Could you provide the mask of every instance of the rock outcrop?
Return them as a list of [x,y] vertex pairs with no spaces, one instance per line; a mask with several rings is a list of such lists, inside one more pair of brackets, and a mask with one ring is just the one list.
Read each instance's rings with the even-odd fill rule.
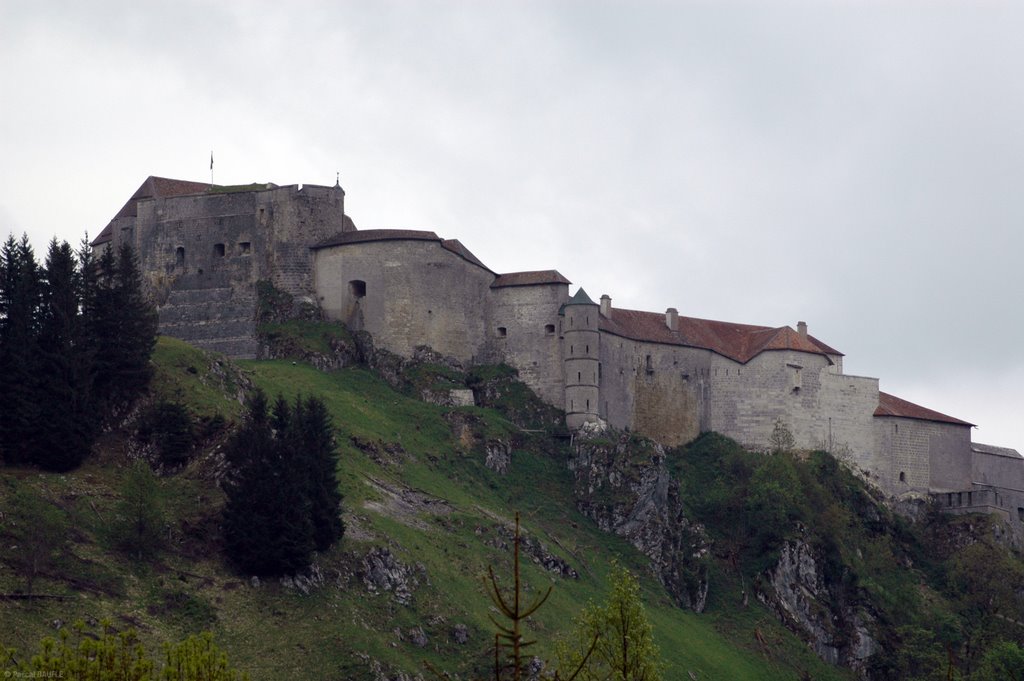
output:
[[709,541],[703,527],[685,516],[677,482],[673,480],[666,466],[664,449],[658,444],[623,433],[591,426],[584,429],[575,439],[569,467],[574,476],[574,494],[577,508],[604,530],[624,537],[651,560],[652,570],[680,606],[700,612],[705,608],[708,590],[707,564]]
[[426,582],[426,568],[421,564],[407,565],[398,561],[386,547],[373,547],[362,560],[358,575],[367,591],[372,594],[386,593],[390,592],[397,603],[408,606],[411,602],[413,593],[421,583]]
[[813,546],[801,540],[792,540],[785,543],[780,551],[778,562],[766,575],[757,592],[757,597],[775,612],[788,627],[802,635],[820,658],[834,665],[842,665],[863,673],[869,657],[878,650],[878,645],[868,630],[872,619],[868,612],[846,601],[837,585],[829,585],[823,577]]

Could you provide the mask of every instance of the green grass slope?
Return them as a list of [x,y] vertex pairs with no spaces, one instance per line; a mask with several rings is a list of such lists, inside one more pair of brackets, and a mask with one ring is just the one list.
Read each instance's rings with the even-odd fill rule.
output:
[[[439,407],[398,394],[364,368],[325,373],[293,361],[243,362],[241,374],[230,363],[169,339],[161,339],[154,357],[157,368],[153,397],[185,403],[197,420],[222,416],[229,424],[241,414],[238,396],[250,381],[272,396],[319,395],[329,408],[337,431],[340,456],[337,478],[344,498],[346,535],[339,545],[317,559],[310,584],[297,588],[286,580],[257,582],[231,571],[219,550],[218,514],[224,498],[217,486],[218,450],[227,431],[208,437],[188,468],[160,479],[167,520],[165,549],[153,560],[141,561],[115,550],[108,529],[115,518],[121,481],[132,447],[128,434],[115,431],[104,436],[100,453],[79,470],[63,476],[22,469],[0,470],[0,492],[6,497],[16,486],[28,486],[58,506],[70,522],[69,542],[60,559],[47,568],[35,591],[61,598],[0,601],[0,642],[27,654],[60,624],[108,619],[118,628],[134,627],[149,647],[209,629],[236,665],[258,679],[373,679],[375,663],[387,674],[421,672],[424,660],[467,677],[488,666],[493,627],[483,577],[490,564],[507,585],[511,574],[510,523],[518,510],[525,533],[578,572],[578,579],[558,576],[527,555],[522,576],[530,597],[554,584],[552,599],[529,621],[539,657],[548,658],[554,641],[584,604],[605,599],[611,562],[615,558],[642,576],[646,606],[666,665],[665,679],[793,680],[805,673],[817,680],[853,678],[824,664],[756,602],[740,608],[739,587],[726,575],[716,575],[709,611],[701,616],[678,609],[645,569],[646,559],[618,538],[602,532],[574,509],[571,478],[557,447],[523,446],[513,451],[511,470],[502,476],[484,467],[484,439],[517,439],[517,428],[496,412],[484,409]],[[368,559],[385,549],[411,587],[408,599],[385,589],[366,589]],[[5,565],[0,573],[0,593],[18,593],[24,581]],[[458,644],[453,633],[457,624],[467,627],[469,642]]]

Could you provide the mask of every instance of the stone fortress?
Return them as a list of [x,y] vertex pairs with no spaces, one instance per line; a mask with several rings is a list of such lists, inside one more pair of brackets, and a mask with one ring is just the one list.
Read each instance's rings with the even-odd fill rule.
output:
[[1020,528],[1024,523],[1024,459],[1014,450],[971,442],[971,424],[880,391],[878,379],[843,374],[843,354],[810,334],[806,323],[774,328],[685,317],[672,308],[662,313],[615,308],[607,294],[595,302],[581,287],[570,296],[570,282],[555,270],[495,274],[458,241],[428,231],[359,229],[345,213],[342,187],[253,185],[232,188],[149,176],[93,242],[97,250],[127,242],[135,248],[146,285],[158,307],[161,333],[237,358],[256,355],[256,281],[264,280],[321,310],[325,317],[371,333],[378,345],[407,357],[424,344],[467,365],[506,362],[545,401],[564,410],[569,428],[600,421],[640,433],[669,446],[684,443],[705,431],[717,431],[753,448],[766,449],[777,423],[786,424],[798,448],[831,450],[893,497],[932,495],[952,512],[996,512]]

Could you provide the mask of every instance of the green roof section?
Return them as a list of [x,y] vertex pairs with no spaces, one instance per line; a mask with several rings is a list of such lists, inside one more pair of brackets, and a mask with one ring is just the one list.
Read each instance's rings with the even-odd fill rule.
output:
[[582,287],[580,287],[574,296],[570,300],[565,303],[563,307],[574,305],[584,305],[599,306],[588,295]]

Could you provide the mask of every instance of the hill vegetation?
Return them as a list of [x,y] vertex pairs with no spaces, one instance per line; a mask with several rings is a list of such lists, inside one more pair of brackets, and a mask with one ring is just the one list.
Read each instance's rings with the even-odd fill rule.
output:
[[[570,440],[549,412],[502,366],[462,370],[426,353],[413,362],[390,357],[336,325],[290,322],[272,327],[280,359],[233,363],[164,337],[155,346],[149,391],[109,423],[86,460],[73,471],[56,475],[16,462],[0,471],[3,546],[20,548],[0,553],[0,639],[22,661],[50,636],[80,620],[93,629],[134,630],[148,651],[208,630],[236,668],[255,678],[413,679],[428,663],[466,678],[487,678],[494,630],[483,576],[492,565],[500,582],[512,574],[513,517],[522,513],[522,586],[528,602],[552,586],[552,596],[527,623],[540,660],[555,662],[559,641],[613,592],[613,560],[639,577],[638,587],[668,679],[851,679],[862,673],[876,679],[944,678],[951,667],[959,678],[980,679],[1019,653],[1022,579],[1021,560],[997,541],[989,518],[951,518],[924,511],[916,524],[894,515],[857,480],[825,453],[753,454],[711,433],[680,449],[666,450],[627,433],[601,432]],[[284,578],[261,578],[238,568],[225,551],[223,482],[232,470],[230,444],[243,419],[245,401],[257,388],[292,405],[315,395],[325,407],[338,445],[337,483],[343,499],[345,538]],[[157,514],[145,522],[159,530],[140,547],[123,539],[137,516],[140,498]],[[450,390],[472,388],[484,408],[446,405]],[[642,498],[648,488],[661,491],[651,497],[670,520],[653,526]],[[32,534],[59,537],[37,549],[38,561],[20,560]],[[140,480],[138,460],[159,474]],[[671,532],[685,516],[687,533]],[[858,667],[857,673],[822,660]]]

